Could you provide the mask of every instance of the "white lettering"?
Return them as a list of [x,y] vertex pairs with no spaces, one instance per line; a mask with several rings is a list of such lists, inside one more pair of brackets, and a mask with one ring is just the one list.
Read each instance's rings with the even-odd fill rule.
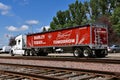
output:
[[39,36],[34,36],[34,40],[43,39],[45,39],[45,35],[37,35]]
[[74,43],[75,41],[75,39],[69,39],[67,40],[57,40],[53,41],[53,44],[59,44],[70,43]]
[[41,44],[46,44],[46,42],[40,41],[34,41],[35,46],[36,45]]

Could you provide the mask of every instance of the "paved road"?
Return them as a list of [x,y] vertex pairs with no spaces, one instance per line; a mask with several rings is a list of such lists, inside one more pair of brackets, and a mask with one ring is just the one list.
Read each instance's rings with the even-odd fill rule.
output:
[[119,57],[120,59],[120,53],[110,53],[109,52],[108,57]]

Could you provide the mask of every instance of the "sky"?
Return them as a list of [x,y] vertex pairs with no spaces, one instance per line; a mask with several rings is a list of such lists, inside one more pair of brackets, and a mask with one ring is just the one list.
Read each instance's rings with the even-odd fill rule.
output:
[[[56,16],[57,11],[61,10],[63,11],[68,9],[69,8],[68,5],[75,2],[77,0],[0,0],[0,48],[5,45],[8,45],[9,40],[11,36],[16,36],[21,34],[25,34],[33,32],[39,32],[41,31],[43,27],[49,28],[50,24],[50,23],[52,20],[54,16]],[[78,1],[82,1],[84,0],[80,0]]]

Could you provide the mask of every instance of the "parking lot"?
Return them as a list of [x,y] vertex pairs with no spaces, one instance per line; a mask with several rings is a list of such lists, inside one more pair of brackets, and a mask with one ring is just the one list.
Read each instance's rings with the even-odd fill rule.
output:
[[116,57],[120,58],[120,53],[110,53],[109,52],[108,57]]

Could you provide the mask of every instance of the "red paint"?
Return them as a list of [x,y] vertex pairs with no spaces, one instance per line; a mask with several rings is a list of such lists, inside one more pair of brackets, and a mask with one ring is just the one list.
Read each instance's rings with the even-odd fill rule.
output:
[[[85,26],[73,28],[66,29],[54,31],[53,32],[39,33],[35,34],[27,35],[27,47],[42,47],[57,46],[65,46],[68,45],[66,46],[70,45],[68,46],[72,45],[70,46],[75,45],[82,45],[97,44],[107,44],[107,30],[106,28],[96,27],[92,26],[94,27],[90,27],[88,24],[87,26]],[[95,39],[96,39],[99,37],[95,38],[95,35],[97,34],[98,34],[100,38],[100,41],[96,40],[98,42],[95,42]],[[96,29],[96,33],[95,32]],[[90,41],[91,40],[93,41]]]

